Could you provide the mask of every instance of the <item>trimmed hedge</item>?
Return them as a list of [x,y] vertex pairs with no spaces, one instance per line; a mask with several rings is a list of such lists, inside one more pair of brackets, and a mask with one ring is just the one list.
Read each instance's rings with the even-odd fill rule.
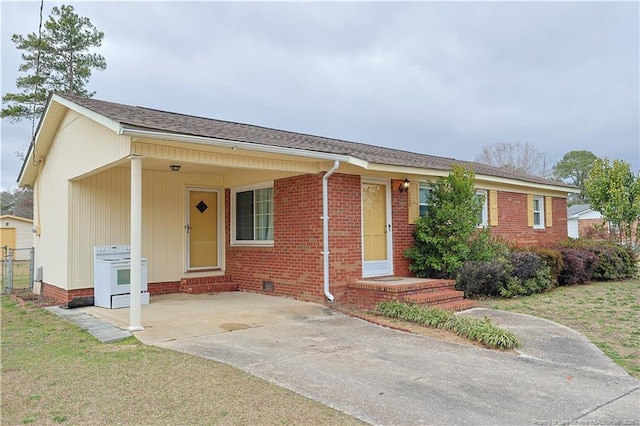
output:
[[456,289],[464,291],[467,297],[486,296],[495,296],[499,294],[500,288],[505,287],[512,278],[512,268],[508,261],[504,260],[495,260],[493,261],[474,261],[466,262],[459,271],[456,281]]
[[593,281],[621,280],[636,277],[638,273],[638,259],[636,254],[631,248],[610,242],[597,242],[581,239],[570,239],[560,243],[557,250],[562,254],[564,262],[570,261],[570,265],[565,265],[559,279],[559,284],[563,285],[570,284],[578,284]]
[[[569,239],[558,244],[556,248],[523,248],[513,247],[506,253],[495,250],[496,256],[487,261],[482,261],[482,257],[464,263],[457,273],[456,289],[464,291],[468,297],[515,297],[547,291],[558,285],[571,285],[587,283],[593,281],[619,280],[637,277],[639,271],[637,254],[630,248],[613,243]],[[490,240],[482,238],[474,243],[485,247]],[[486,254],[482,249],[477,251]]]
[[550,269],[543,260],[540,255],[532,252],[520,251],[514,251],[509,254],[509,260],[512,266],[513,270],[514,279],[507,282],[505,286],[501,287],[499,291],[501,296],[506,297],[522,296],[547,291],[554,287],[551,277]]
[[558,285],[558,278],[563,268],[563,259],[561,253],[557,250],[551,248],[541,247],[529,247],[524,250],[529,252],[536,253],[544,262],[550,269],[551,280],[554,285]]

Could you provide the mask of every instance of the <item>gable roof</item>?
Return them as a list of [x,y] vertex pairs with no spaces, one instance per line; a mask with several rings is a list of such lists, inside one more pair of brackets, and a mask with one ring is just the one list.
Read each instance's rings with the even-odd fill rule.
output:
[[32,219],[23,217],[16,216],[14,215],[6,214],[0,216],[0,221],[5,220],[15,220],[20,221],[31,224],[33,221]]
[[572,216],[573,215],[578,214],[591,209],[591,206],[588,204],[576,204],[569,206],[567,210],[568,216]]
[[371,163],[393,166],[401,166],[448,171],[454,163],[471,169],[477,174],[504,178],[565,188],[572,193],[575,187],[564,183],[480,163],[435,156],[355,142],[275,129],[259,126],[194,116],[143,107],[133,106],[60,93],[50,96],[48,104],[56,97],[62,98],[119,124],[121,129],[142,130],[215,139],[321,153],[348,156]]

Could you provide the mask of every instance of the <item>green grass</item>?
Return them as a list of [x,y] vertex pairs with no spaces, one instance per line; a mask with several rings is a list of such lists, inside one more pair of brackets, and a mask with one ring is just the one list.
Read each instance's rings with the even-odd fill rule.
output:
[[510,311],[542,317],[567,326],[585,335],[608,356],[631,375],[640,378],[640,279],[620,282],[606,282],[575,286],[559,287],[549,292],[513,299],[499,299],[481,301],[483,307]]
[[38,307],[21,307],[6,296],[2,296],[2,424],[238,424],[252,425],[257,424],[316,424],[353,425],[362,423],[349,416],[227,365],[164,349],[142,345],[135,337],[111,344],[103,344],[74,325]]
[[[26,289],[31,289],[30,274],[30,262],[27,260],[16,260],[12,262],[13,264],[13,290]],[[4,282],[7,265],[6,261],[2,260],[3,265],[2,266],[3,278],[2,276],[3,281],[2,284],[3,288],[8,284]]]

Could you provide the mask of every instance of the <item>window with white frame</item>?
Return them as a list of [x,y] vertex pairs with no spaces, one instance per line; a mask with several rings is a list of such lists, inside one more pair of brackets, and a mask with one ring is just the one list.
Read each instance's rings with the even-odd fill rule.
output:
[[269,245],[273,244],[274,221],[273,182],[257,185],[232,189],[231,199],[232,207],[232,243],[237,244],[252,244]]
[[544,217],[544,198],[541,196],[533,196],[533,228],[545,228]]
[[431,194],[431,189],[428,185],[420,184],[419,187],[419,216],[425,216],[427,212],[427,207],[429,203],[429,199]]
[[477,227],[488,227],[488,196],[486,190],[476,190],[475,197],[480,200],[482,204],[481,203],[482,208],[479,214],[477,221]]

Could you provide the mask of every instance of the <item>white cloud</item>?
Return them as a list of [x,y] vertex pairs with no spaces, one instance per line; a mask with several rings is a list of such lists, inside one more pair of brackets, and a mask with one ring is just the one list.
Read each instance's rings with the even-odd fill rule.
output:
[[[88,87],[101,99],[322,135],[464,159],[473,159],[483,144],[499,141],[530,141],[559,159],[569,150],[589,149],[599,156],[626,159],[638,170],[640,160],[638,4],[594,2],[412,2],[408,3],[256,2],[115,2],[104,8],[104,3],[80,2],[72,5],[106,34],[101,52],[108,61],[108,70],[94,74]],[[9,39],[12,32],[25,33],[37,30],[37,3],[2,3],[2,92],[12,91],[20,58]],[[9,174],[17,175],[15,162],[5,161],[5,144],[25,144],[30,134],[3,123],[3,187]]]

